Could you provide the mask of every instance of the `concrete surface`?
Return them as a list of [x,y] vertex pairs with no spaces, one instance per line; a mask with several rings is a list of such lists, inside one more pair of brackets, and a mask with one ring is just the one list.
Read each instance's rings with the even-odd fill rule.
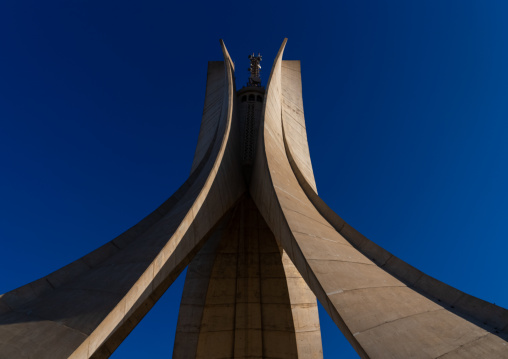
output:
[[288,126],[286,113],[303,114],[297,101],[286,101],[297,97],[290,92],[300,90],[300,78],[295,63],[282,61],[282,55],[285,45],[285,40],[274,63],[267,88],[265,109],[258,144],[258,152],[250,186],[250,192],[256,204],[278,242],[287,253],[311,289],[362,358],[408,358],[473,357],[481,352],[483,358],[508,358],[506,325],[508,321],[506,310],[465,294],[418,271],[365,238],[329,209],[318,196],[308,174],[309,166],[305,163],[306,151],[294,137],[295,129]]

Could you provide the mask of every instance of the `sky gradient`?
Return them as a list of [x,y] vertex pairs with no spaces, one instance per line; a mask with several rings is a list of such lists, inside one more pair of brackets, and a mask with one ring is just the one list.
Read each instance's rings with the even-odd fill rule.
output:
[[[283,59],[301,60],[305,114],[310,151],[319,194],[333,210],[373,241],[424,272],[474,296],[508,308],[508,281],[506,277],[508,200],[508,3],[504,1],[401,1],[273,2],[265,1],[252,2],[86,1],[6,1],[0,5],[0,294],[50,273],[100,246],[139,221],[172,194],[188,176],[198,136],[205,91],[207,60],[223,60],[218,39],[223,38],[236,65],[237,89],[247,82],[248,53],[261,52],[263,85],[267,81],[273,60],[284,37],[289,38]],[[183,279],[182,275],[111,358],[170,358]],[[320,311],[325,358],[358,358],[324,312]]]

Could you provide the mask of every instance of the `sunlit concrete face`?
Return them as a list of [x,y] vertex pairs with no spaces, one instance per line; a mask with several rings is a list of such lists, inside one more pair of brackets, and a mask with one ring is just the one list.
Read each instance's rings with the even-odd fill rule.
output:
[[209,61],[205,102],[197,147],[189,178],[168,200],[139,223],[110,242],[54,273],[0,296],[0,358],[106,358],[113,352],[189,263],[178,323],[173,358],[322,358],[322,351],[316,297],[362,358],[508,358],[508,311],[455,289],[421,272],[367,239],[331,210],[318,195],[307,142],[303,105],[300,62],[282,60],[285,40],[275,60],[266,88],[254,87],[236,91],[234,83],[234,65],[223,43],[224,61]]

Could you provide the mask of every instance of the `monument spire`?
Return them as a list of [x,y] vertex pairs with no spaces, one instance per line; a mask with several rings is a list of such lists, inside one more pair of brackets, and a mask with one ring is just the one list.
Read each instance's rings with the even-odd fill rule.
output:
[[508,358],[508,310],[460,291],[418,270],[371,241],[337,215],[318,195],[308,147],[303,106],[300,62],[283,60],[285,39],[275,59],[265,90],[260,86],[259,69],[260,55],[250,57],[252,70],[249,85],[236,92],[234,77],[234,65],[222,41],[223,61],[209,61],[203,117],[191,173],[185,182],[169,199],[136,225],[96,250],[48,275],[0,296],[0,358],[18,359],[108,358],[188,265],[175,340],[173,358],[301,358],[318,359],[322,358],[321,339],[316,297],[361,358],[433,358],[437,359],[470,358],[495,359]]

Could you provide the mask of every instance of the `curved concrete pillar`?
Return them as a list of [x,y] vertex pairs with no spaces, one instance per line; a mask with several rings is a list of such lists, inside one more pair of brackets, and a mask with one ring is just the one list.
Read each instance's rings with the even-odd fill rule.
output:
[[238,144],[237,136],[229,136],[234,130],[233,115],[235,94],[232,62],[223,43],[224,59],[222,67],[211,65],[212,76],[223,78],[221,85],[209,91],[214,94],[203,117],[207,117],[210,110],[216,120],[206,140],[200,140],[203,149],[196,156],[197,160],[190,177],[172,197],[141,222],[98,250],[39,280],[0,296],[0,356],[8,358],[107,358],[160,297],[193,257],[209,234],[213,233],[215,226],[246,190],[237,158]]
[[304,114],[302,92],[300,61],[294,60],[292,61],[282,60],[280,74],[281,80],[281,117],[284,129],[284,135],[288,148],[291,148],[294,155],[294,161],[306,182],[317,194],[317,190],[312,167],[307,137]]
[[294,144],[293,135],[286,117],[284,87],[288,86],[283,67],[282,55],[285,45],[285,40],[275,60],[268,84],[256,159],[250,191],[261,213],[278,240],[312,290],[362,358],[507,358],[507,311],[461,292],[421,273],[372,243],[344,222],[320,200],[308,173],[309,169],[301,159],[306,157],[304,150]]

